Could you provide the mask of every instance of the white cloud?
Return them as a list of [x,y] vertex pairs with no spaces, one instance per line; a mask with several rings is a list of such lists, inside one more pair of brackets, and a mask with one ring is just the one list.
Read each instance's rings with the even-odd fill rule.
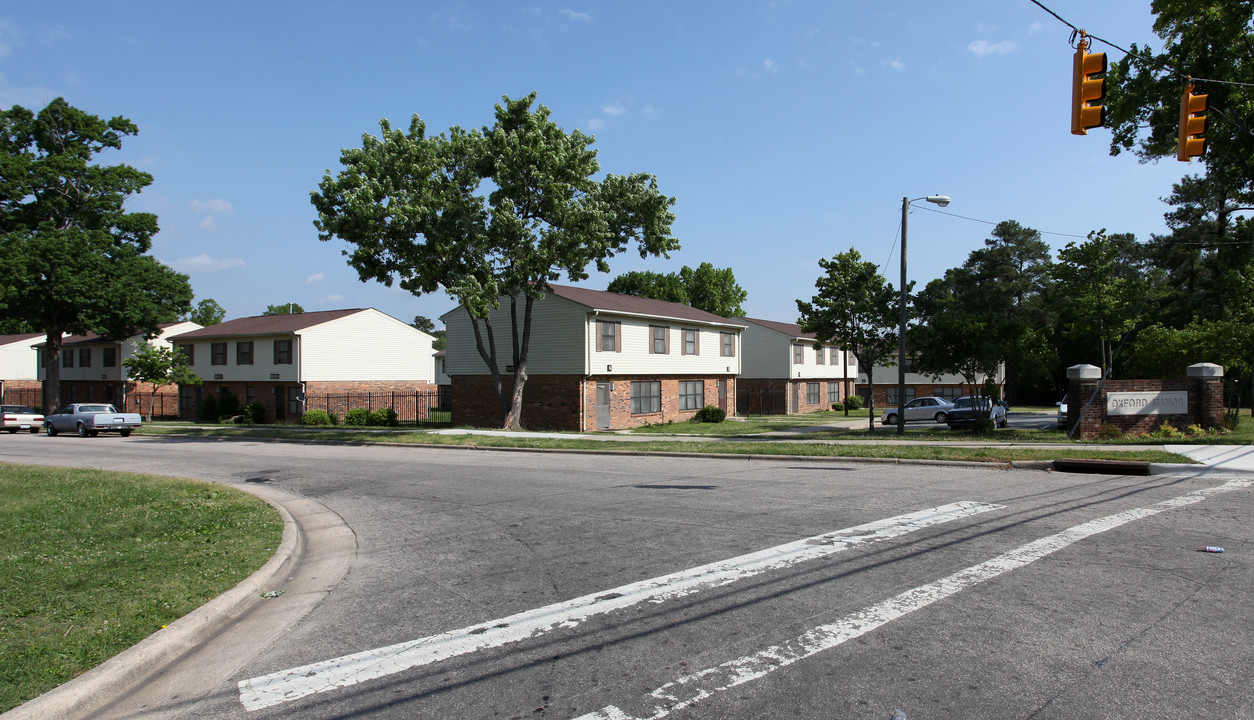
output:
[[217,198],[203,199],[198,198],[190,203],[191,209],[195,212],[215,214],[233,212],[233,206],[229,201]]
[[1030,34],[1037,34],[1041,32],[1044,28],[1044,24],[1039,21],[1031,23],[1028,30]]
[[172,267],[180,272],[191,273],[199,272],[206,273],[215,272],[237,268],[242,268],[246,265],[243,259],[238,257],[224,258],[212,258],[206,254],[177,260],[171,263]]
[[321,282],[325,279],[325,274],[321,273],[317,273],[310,276],[305,280],[306,284],[311,284]]
[[884,60],[880,62],[882,66],[899,72],[904,71],[906,68],[905,64],[895,58],[890,60]]
[[586,121],[586,125],[589,130],[594,132],[604,128],[606,124],[605,120],[600,118],[593,118]]
[[344,296],[341,294],[333,294],[322,298],[318,301],[320,305],[337,304],[344,302]]
[[972,53],[982,58],[991,55],[1005,55],[1015,50],[1018,44],[1013,41],[1005,41],[997,43],[993,43],[983,40],[978,40],[968,44],[968,50]]
[[202,231],[212,231],[218,229],[217,221],[213,215],[206,215],[201,221],[198,226]]
[[618,104],[613,105],[606,105],[602,107],[602,111],[606,114],[612,116],[620,116],[626,113],[627,109],[623,106]]
[[779,68],[777,64],[774,60],[768,58],[764,60],[764,66],[767,71],[773,73],[779,73]]
[[564,16],[568,19],[573,21],[588,22],[592,20],[589,14],[584,12],[578,12],[564,8],[559,10],[559,14]]

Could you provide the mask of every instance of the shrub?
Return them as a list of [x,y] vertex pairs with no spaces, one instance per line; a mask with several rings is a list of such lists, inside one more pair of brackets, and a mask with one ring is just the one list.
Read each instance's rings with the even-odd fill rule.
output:
[[240,404],[238,398],[228,390],[220,394],[217,404],[218,405],[217,412],[219,418],[230,418],[239,414],[240,408]]
[[241,410],[243,421],[249,424],[261,424],[265,422],[265,408],[257,402],[251,402],[244,406]]
[[1206,430],[1198,424],[1195,423],[1190,425],[1184,430],[1185,434],[1191,437],[1199,437],[1207,434]]
[[693,420],[697,422],[708,423],[720,423],[725,420],[727,413],[719,407],[711,405],[706,405],[695,413]]
[[347,411],[345,418],[345,425],[352,426],[364,426],[368,424],[369,412],[363,408],[355,408]]
[[1170,439],[1183,437],[1183,433],[1169,422],[1165,422],[1153,433],[1153,437]]
[[396,411],[390,408],[380,408],[369,413],[367,424],[374,426],[395,426],[398,424]]
[[1116,425],[1109,423],[1104,423],[1100,426],[1098,435],[1100,439],[1105,439],[1112,440],[1122,438],[1124,434],[1123,430]]
[[318,409],[306,411],[302,417],[302,424],[310,426],[328,426],[334,424],[332,416],[325,411]]
[[864,405],[864,401],[861,395],[847,395],[843,401],[844,408],[851,411],[861,409]]

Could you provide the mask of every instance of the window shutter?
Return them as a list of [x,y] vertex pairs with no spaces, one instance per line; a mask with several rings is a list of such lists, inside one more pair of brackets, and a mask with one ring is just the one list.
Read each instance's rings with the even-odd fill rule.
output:
[[621,332],[621,322],[614,322],[615,342],[615,352],[621,353],[622,349]]
[[595,343],[595,350],[598,352],[602,351],[603,321],[597,320],[595,327],[596,338]]

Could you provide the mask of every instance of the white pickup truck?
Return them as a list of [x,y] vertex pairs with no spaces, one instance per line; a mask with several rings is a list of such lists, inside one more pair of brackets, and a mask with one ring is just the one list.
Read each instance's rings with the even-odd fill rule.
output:
[[117,432],[123,437],[129,436],[132,431],[140,429],[143,423],[140,414],[120,412],[112,404],[90,403],[69,404],[58,412],[47,415],[44,419],[44,428],[48,436],[54,436],[61,432],[75,432],[80,437],[95,437],[101,432]]
[[38,433],[45,417],[28,406],[18,405],[1,405],[0,410],[3,422],[3,429],[12,434],[20,430],[32,433]]

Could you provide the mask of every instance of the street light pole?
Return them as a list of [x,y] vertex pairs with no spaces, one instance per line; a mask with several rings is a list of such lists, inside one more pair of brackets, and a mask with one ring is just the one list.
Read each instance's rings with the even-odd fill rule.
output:
[[947,206],[951,200],[948,196],[934,195],[912,200],[903,196],[902,208],[901,231],[899,312],[898,374],[897,397],[897,435],[905,435],[905,377],[907,306],[907,244],[909,207],[912,202],[919,200],[925,200],[943,207]]

